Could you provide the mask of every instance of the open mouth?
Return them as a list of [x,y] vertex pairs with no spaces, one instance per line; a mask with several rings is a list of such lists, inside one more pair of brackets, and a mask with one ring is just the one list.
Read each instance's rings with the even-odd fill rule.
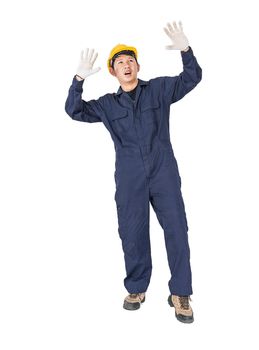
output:
[[124,75],[130,75],[131,73],[132,72],[128,72],[124,73]]

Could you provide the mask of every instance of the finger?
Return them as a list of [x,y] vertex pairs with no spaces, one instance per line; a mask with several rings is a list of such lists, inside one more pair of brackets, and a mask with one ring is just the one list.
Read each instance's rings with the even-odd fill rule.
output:
[[88,58],[89,48],[86,48],[85,50],[85,54],[84,59],[86,60]]
[[91,49],[89,55],[88,60],[89,58],[90,63],[94,52],[94,51],[95,50]]
[[97,58],[98,54],[97,51],[93,57],[92,62],[92,66],[95,62]]
[[169,36],[170,39],[171,37],[171,36],[172,32],[171,34],[167,28],[164,28],[165,33]]
[[168,28],[170,32],[174,33],[174,30],[170,23],[167,23]]
[[178,27],[177,26],[176,21],[173,21],[173,26],[175,31],[179,31]]
[[179,26],[181,31],[183,32],[183,26],[181,21],[179,21]]
[[84,50],[81,50],[81,55],[80,56],[82,61],[84,58]]

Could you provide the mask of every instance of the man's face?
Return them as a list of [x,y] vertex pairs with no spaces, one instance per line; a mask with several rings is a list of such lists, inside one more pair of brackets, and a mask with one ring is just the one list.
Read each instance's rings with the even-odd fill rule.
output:
[[138,72],[140,67],[139,66],[134,57],[127,55],[122,54],[115,59],[113,70],[111,67],[110,70],[111,74],[115,76],[119,80],[120,84],[130,83],[136,81]]

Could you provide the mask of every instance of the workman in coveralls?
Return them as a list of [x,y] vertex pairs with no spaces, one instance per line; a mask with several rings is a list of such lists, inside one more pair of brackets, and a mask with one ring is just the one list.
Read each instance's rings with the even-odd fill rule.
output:
[[137,58],[137,52],[136,48],[120,44],[114,47],[109,56],[107,64],[110,73],[118,79],[120,87],[117,93],[109,93],[96,100],[84,101],[82,97],[84,79],[90,75],[97,72],[100,68],[93,68],[97,55],[93,50],[82,51],[77,73],[70,88],[65,107],[67,113],[72,119],[89,123],[102,122],[111,134],[116,152],[115,175],[116,188],[115,197],[118,219],[118,230],[122,243],[125,258],[126,276],[123,283],[129,294],[124,300],[123,307],[128,310],[137,310],[145,300],[145,293],[149,285],[152,267],[149,231],[149,209],[151,204],[163,229],[171,278],[169,282],[170,295],[168,299],[169,305],[175,308],[175,315],[178,320],[185,323],[193,323],[193,312],[189,302],[192,289],[190,258],[190,253],[187,233],[188,229],[184,204],[181,192],[181,180],[170,140],[169,129],[169,121],[170,105],[179,100],[195,87],[201,81],[202,71],[183,31],[181,22],[174,22],[163,29],[173,42],[167,49],[180,50],[183,63],[183,70],[180,75],[171,77],[160,77],[146,81],[136,78],[140,68]]

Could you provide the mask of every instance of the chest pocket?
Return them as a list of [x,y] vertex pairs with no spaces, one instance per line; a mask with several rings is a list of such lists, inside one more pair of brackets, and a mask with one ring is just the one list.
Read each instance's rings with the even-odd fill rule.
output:
[[155,101],[153,102],[149,102],[151,103],[142,106],[141,109],[141,118],[145,124],[156,123],[159,121],[160,117],[160,106],[159,102],[155,102]]
[[120,112],[122,113],[115,114],[111,117],[113,129],[119,133],[123,133],[127,132],[129,128],[130,128],[132,123],[132,119],[128,113],[128,111],[126,110],[124,111]]

